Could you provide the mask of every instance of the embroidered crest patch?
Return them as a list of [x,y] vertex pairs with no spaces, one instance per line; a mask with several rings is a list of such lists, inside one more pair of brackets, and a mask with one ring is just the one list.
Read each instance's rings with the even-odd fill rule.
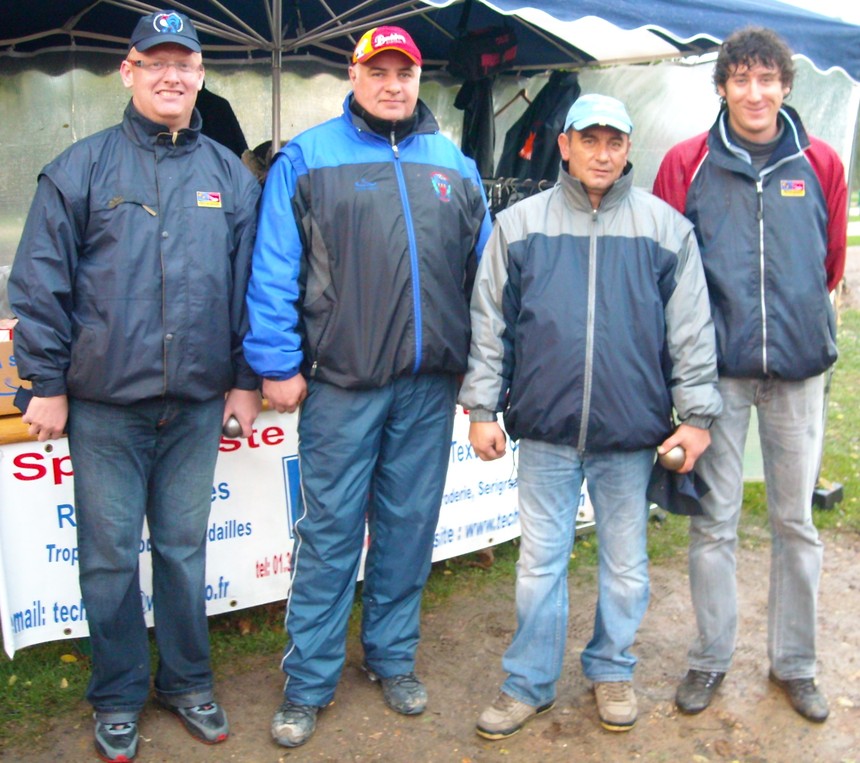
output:
[[196,194],[198,207],[221,208],[222,205],[221,200],[221,194],[218,192],[206,192],[198,191]]
[[440,201],[445,202],[450,202],[451,198],[451,183],[447,176],[438,172],[436,172],[431,175],[431,180],[436,194]]
[[780,184],[781,196],[786,197],[805,197],[805,180],[780,180]]

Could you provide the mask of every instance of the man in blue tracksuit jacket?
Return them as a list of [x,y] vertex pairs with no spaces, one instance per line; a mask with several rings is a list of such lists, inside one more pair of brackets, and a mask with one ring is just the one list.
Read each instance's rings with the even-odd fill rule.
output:
[[430,568],[432,544],[444,486],[458,375],[465,371],[470,336],[469,297],[477,261],[491,226],[475,164],[439,133],[438,124],[418,97],[421,55],[408,33],[398,27],[379,27],[366,33],[357,45],[349,72],[354,91],[345,100],[343,114],[296,137],[277,157],[266,182],[248,296],[251,329],[244,344],[249,363],[264,378],[263,393],[275,410],[292,412],[300,406],[299,449],[304,510],[296,525],[296,554],[286,620],[289,642],[281,665],[287,676],[284,701],[271,722],[273,738],[289,748],[307,742],[315,728],[318,709],[331,703],[344,661],[346,632],[367,522],[370,532],[363,591],[362,640],[368,676],[381,682],[385,701],[394,711],[411,715],[424,711],[427,691],[414,673],[421,595]]

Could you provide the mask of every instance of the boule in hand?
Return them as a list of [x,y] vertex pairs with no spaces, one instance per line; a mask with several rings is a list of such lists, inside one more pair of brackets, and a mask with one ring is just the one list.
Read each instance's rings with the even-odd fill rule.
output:
[[686,458],[686,453],[683,447],[676,445],[665,453],[658,455],[658,459],[663,467],[671,471],[676,471],[684,465]]
[[223,435],[230,438],[236,438],[242,436],[242,427],[237,418],[233,415],[231,415],[224,424],[222,430]]

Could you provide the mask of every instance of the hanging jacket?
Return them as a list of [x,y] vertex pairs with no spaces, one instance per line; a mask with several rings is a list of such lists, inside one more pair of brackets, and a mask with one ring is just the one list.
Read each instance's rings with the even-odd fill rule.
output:
[[579,96],[581,91],[576,72],[553,71],[545,85],[520,117],[507,132],[495,176],[501,178],[513,178],[555,181],[558,175],[560,156],[557,140],[563,129],[568,110]]

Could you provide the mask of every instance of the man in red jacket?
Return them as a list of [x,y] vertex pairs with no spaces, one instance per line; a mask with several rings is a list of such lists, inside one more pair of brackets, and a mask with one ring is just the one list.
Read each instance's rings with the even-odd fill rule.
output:
[[824,372],[836,361],[835,324],[829,294],[842,277],[845,259],[847,195],[843,166],[833,148],[807,134],[796,112],[782,102],[792,88],[794,69],[788,45],[769,29],[749,28],[733,33],[722,45],[712,77],[723,106],[711,130],[675,146],[664,158],[653,192],[673,205],[694,223],[704,265],[716,331],[723,412],[712,428],[712,446],[698,461],[696,469],[712,489],[702,500],[706,515],[690,519],[690,583],[699,632],[689,651],[689,671],[677,690],[676,703],[683,713],[704,711],[727,672],[735,646],[737,619],[735,555],[743,489],[743,451],[753,405],[757,409],[772,538],[768,631],[770,680],[784,690],[795,710],[810,721],[822,722],[828,717],[828,702],[815,684],[815,618],[823,548],[811,518],[811,499],[817,476],[823,437]]

